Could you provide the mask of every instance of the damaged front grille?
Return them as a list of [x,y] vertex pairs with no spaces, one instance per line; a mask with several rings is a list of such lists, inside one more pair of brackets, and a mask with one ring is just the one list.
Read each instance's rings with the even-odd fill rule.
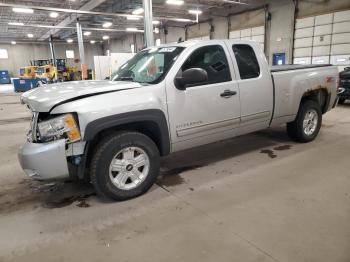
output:
[[30,142],[34,143],[38,141],[39,139],[39,135],[38,128],[37,124],[38,124],[39,113],[37,112],[33,112],[32,114],[32,118],[30,124],[30,129],[27,135],[27,139],[29,143]]

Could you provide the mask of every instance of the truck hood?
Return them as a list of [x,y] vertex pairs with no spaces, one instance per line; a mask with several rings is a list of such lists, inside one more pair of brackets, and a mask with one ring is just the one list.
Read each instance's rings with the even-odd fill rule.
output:
[[140,83],[131,82],[109,81],[96,81],[80,81],[61,83],[53,84],[40,87],[37,88],[24,93],[21,97],[21,102],[28,105],[32,111],[39,112],[47,112],[51,110],[55,105],[74,100],[79,99],[86,97],[110,92],[114,92],[141,87]]

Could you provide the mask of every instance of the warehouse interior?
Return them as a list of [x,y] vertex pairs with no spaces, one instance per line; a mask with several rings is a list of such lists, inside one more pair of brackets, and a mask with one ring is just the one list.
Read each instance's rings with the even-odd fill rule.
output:
[[[350,166],[348,154],[350,147],[350,0],[61,0],[0,0],[0,233],[0,261],[91,261],[115,259],[119,261],[289,261],[350,262]],[[111,110],[109,103],[123,105],[122,113],[129,113],[131,100],[142,101],[146,94],[125,96],[124,100],[113,100],[113,91],[109,89],[126,66],[148,48],[170,52],[179,47],[186,49],[193,43],[209,43],[213,41],[231,40],[237,43],[253,43],[259,48],[258,61],[267,61],[269,75],[270,68],[297,65],[301,68],[317,68],[308,77],[322,76],[323,68],[331,68],[336,74],[326,78],[328,85],[333,79],[337,94],[329,92],[329,112],[324,113],[318,137],[310,143],[297,143],[288,137],[285,124],[273,126],[271,117],[268,129],[255,129],[233,138],[188,146],[169,155],[161,154],[159,172],[154,184],[144,195],[124,201],[116,201],[103,197],[93,184],[93,180],[82,179],[36,180],[29,175],[17,154],[32,134],[36,111],[24,101],[31,99],[39,101],[35,106],[53,101],[49,114],[66,101],[59,100],[67,93],[74,92],[76,96],[66,100],[73,103],[78,98],[94,99],[91,93],[84,93],[83,89],[101,88],[100,93],[106,95],[104,110],[98,110],[97,104],[102,102],[91,102],[91,108],[80,102],[70,108],[89,112],[80,123],[88,123],[87,119]],[[288,104],[302,87],[287,90],[288,81],[273,83],[273,89],[280,88],[284,96],[280,101],[276,91],[268,97],[273,103],[273,111]],[[168,110],[177,103],[182,106],[174,111],[179,115],[189,115],[187,104],[171,98],[169,93],[160,105]],[[211,106],[203,104],[195,106],[196,114],[213,115]],[[184,128],[184,135],[192,125],[205,124],[194,119],[185,123],[175,123],[176,128]],[[257,97],[252,104],[261,104],[264,98],[257,84],[251,87]],[[306,84],[305,75],[296,73],[295,81]],[[149,137],[163,137],[152,126]],[[170,112],[164,128],[171,133]],[[52,158],[46,170],[57,170]],[[159,98],[151,97],[147,99],[147,107]],[[72,120],[78,129],[77,116],[72,113]],[[68,159],[86,162],[69,154]],[[139,130],[123,122],[126,129]],[[85,159],[92,162],[96,159],[89,156]],[[98,119],[110,123],[111,118]],[[281,77],[287,73],[275,71]],[[98,134],[109,137],[110,132]],[[243,90],[238,98],[244,99]],[[227,112],[218,112],[223,117]],[[130,88],[123,85],[120,90]],[[122,115],[127,119],[133,115]],[[244,83],[243,77],[237,84]],[[37,90],[49,96],[40,95]],[[235,105],[242,111],[243,106]],[[140,103],[138,110],[144,109]]]

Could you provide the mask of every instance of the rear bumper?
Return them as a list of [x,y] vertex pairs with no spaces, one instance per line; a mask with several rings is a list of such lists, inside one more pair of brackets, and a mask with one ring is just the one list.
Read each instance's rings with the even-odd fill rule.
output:
[[22,168],[28,176],[34,179],[40,180],[44,180],[64,178],[68,178],[69,176],[68,166],[66,156],[65,143],[65,139],[47,143],[25,143],[20,149],[18,154],[19,161]]

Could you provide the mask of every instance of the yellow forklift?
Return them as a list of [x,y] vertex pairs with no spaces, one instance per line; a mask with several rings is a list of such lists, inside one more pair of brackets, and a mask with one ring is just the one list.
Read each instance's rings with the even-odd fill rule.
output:
[[58,76],[57,74],[57,70],[49,59],[44,59],[46,60],[34,60],[30,61],[31,65],[37,67],[37,72],[36,77],[40,79],[40,81],[44,82],[45,83],[52,83],[56,81]]
[[28,67],[24,67],[20,68],[20,77],[13,80],[14,88],[15,92],[24,92],[37,87],[39,86],[39,82],[37,77],[37,73],[38,67],[36,66],[26,66]]
[[52,83],[57,81],[55,80],[59,80],[57,69],[56,67],[50,64],[49,65],[45,65],[38,68],[37,73],[37,78],[39,78],[45,82],[48,83]]
[[28,67],[24,67],[20,68],[20,78],[23,79],[35,79],[36,77],[37,72],[38,68],[37,66],[26,66]]

